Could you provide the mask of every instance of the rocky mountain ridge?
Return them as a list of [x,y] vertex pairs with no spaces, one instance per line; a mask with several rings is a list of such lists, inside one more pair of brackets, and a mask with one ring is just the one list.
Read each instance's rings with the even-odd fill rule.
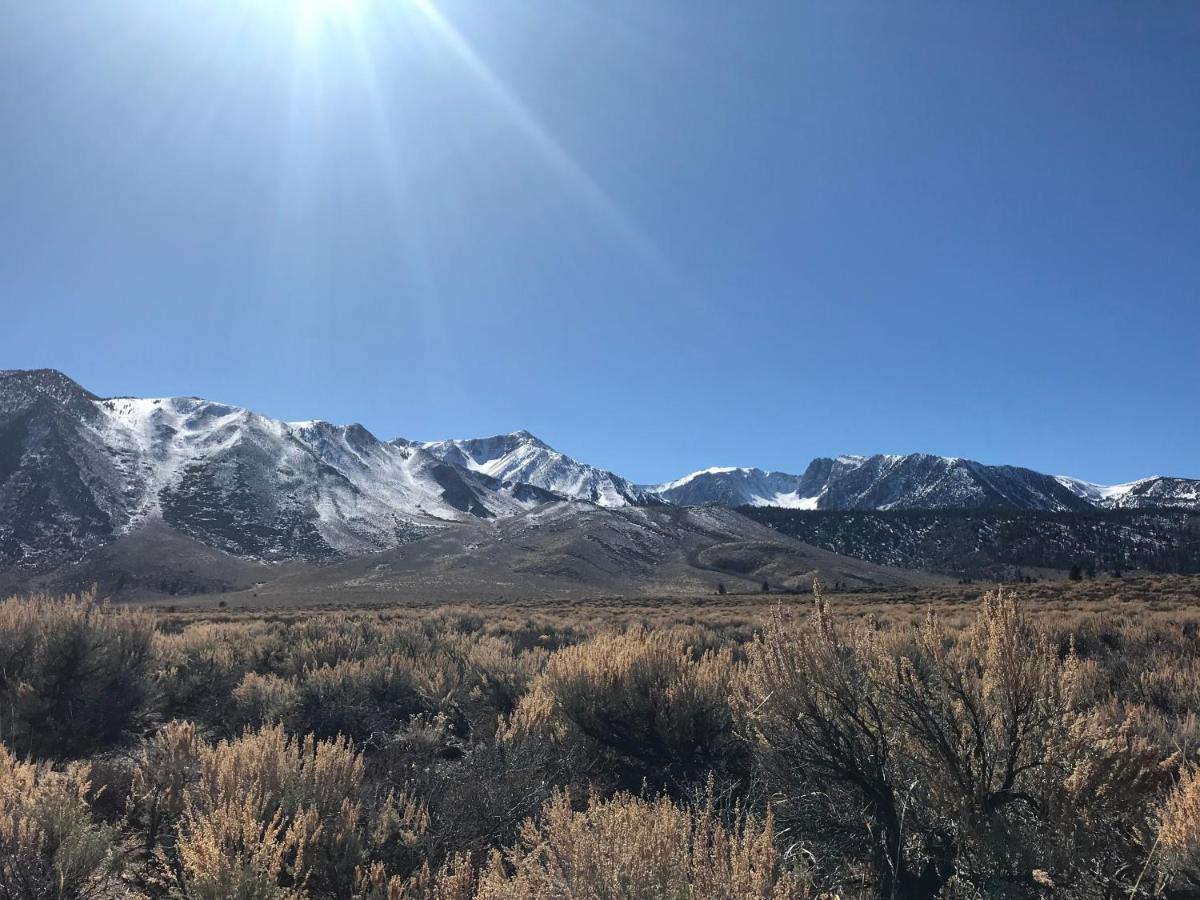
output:
[[570,458],[524,430],[487,438],[428,442],[380,439],[360,425],[337,425],[322,421],[284,422],[238,407],[196,398],[100,398],[56,370],[0,371],[0,567],[60,567],[150,523],[159,523],[204,545],[240,558],[269,562],[347,558],[399,547],[441,529],[520,516],[549,503],[567,501],[609,509],[663,506],[777,507],[804,510],[1005,509],[1060,512],[1161,507],[1200,510],[1200,481],[1157,477],[1110,488],[1021,468],[926,455],[817,458],[799,475],[738,468],[711,468],[659,486],[638,486],[617,474]]

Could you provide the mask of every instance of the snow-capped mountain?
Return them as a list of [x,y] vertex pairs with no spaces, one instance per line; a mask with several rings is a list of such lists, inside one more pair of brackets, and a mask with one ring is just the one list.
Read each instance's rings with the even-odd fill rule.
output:
[[1095,508],[1177,506],[1200,509],[1200,481],[1157,478],[1109,488],[1011,466],[992,466],[960,458],[914,454],[904,455],[845,456],[812,460],[802,476],[764,472],[758,469],[728,468],[707,469],[651,489],[668,502],[690,505],[702,504],[768,506],[802,509],[857,510],[1001,508],[1055,511]]
[[849,456],[814,460],[805,472],[802,488],[807,495],[817,495],[817,508],[832,509],[1007,508],[1049,510],[1083,509],[1087,504],[1062,486],[1056,479],[1025,468],[1009,466],[992,466],[966,459],[919,454],[900,455]]
[[589,501],[605,507],[644,505],[655,500],[623,478],[613,473],[579,462],[552,448],[527,431],[521,431],[485,438],[431,442],[419,445],[425,450],[448,463],[466,470],[506,481],[530,484],[569,498]]
[[1200,509],[1200,480],[1161,476],[1153,476],[1124,484],[1108,486],[1094,484],[1065,476],[1056,476],[1057,480],[1067,488],[1093,505],[1101,508],[1122,509],[1177,508]]
[[640,487],[613,473],[570,458],[525,431],[487,438],[423,443],[404,439],[381,441],[360,425],[281,421],[238,407],[195,398],[99,398],[56,370],[0,371],[0,571],[14,565],[45,569],[64,564],[148,525],[250,560],[326,559],[394,548],[443,527],[521,515],[548,502],[579,501],[610,509],[655,505],[780,507],[801,510],[988,509],[1053,511],[1169,507],[1200,511],[1200,480],[1159,477],[1108,487],[1009,466],[989,466],[965,459],[924,455],[819,458],[798,475],[743,468],[710,468],[655,487]]
[[559,497],[543,489],[450,465],[412,442],[382,442],[361,426],[310,422],[285,423],[241,408],[193,398],[97,398],[57,371],[0,372],[0,561],[59,561],[125,533],[149,520],[160,520],[191,537],[234,554],[264,559],[315,558],[395,547],[435,526],[458,521],[509,515]]

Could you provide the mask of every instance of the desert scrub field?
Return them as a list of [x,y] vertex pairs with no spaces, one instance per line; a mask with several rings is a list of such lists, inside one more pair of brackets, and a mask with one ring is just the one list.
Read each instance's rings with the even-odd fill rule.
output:
[[711,598],[688,605],[610,600],[562,609],[551,604],[321,611],[156,610],[105,606],[88,597],[8,599],[0,611],[0,898],[393,899],[406,898],[655,898],[1188,897],[1200,892],[1200,618],[1196,580],[1178,578],[1028,585],[1000,594],[965,588],[923,595]]

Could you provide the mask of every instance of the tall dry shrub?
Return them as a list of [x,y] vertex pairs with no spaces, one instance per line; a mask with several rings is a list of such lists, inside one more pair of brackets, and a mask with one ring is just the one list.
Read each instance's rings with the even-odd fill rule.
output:
[[478,873],[468,854],[460,854],[436,868],[426,863],[417,873],[407,878],[391,875],[382,864],[375,863],[361,873],[356,900],[473,900],[476,894]]
[[88,765],[76,763],[59,772],[47,764],[22,762],[0,744],[0,898],[9,900],[96,900],[110,896],[108,892],[114,883],[116,863],[114,850],[115,830],[95,822],[88,804],[93,794]]
[[164,717],[195,720],[209,729],[232,736],[243,727],[283,722],[295,733],[313,732],[321,737],[350,736],[360,743],[384,744],[416,715],[440,715],[453,725],[455,739],[491,738],[501,717],[510,714],[544,663],[547,653],[538,649],[517,653],[509,639],[458,629],[452,616],[418,622],[347,613],[311,616],[289,625],[281,622],[198,622],[156,637],[157,685]]
[[1078,664],[1024,616],[1013,599],[997,594],[984,598],[974,623],[953,637],[932,619],[914,632],[888,633],[867,625],[837,626],[818,595],[815,613],[806,623],[778,613],[750,651],[744,687],[747,724],[763,775],[775,793],[779,814],[802,844],[815,850],[834,879],[858,857],[869,866],[881,897],[934,897],[953,880],[957,889],[1009,896],[1037,895],[1048,882],[1079,892],[1117,890],[1140,854],[1148,803],[1167,775],[1163,754],[1136,711],[1116,705],[1082,711],[1074,706]]
[[[832,621],[819,594],[815,611],[808,622],[796,620],[779,610],[748,651],[748,665],[743,679],[744,703],[756,761],[767,786],[773,791],[780,822],[787,826],[794,844],[817,857],[819,864],[836,878],[843,860],[866,859],[881,896],[916,896],[911,883],[926,876],[912,870],[908,859],[897,852],[902,838],[903,774],[896,770],[897,740],[888,717],[883,687],[874,676],[875,662],[882,657],[878,635],[861,626],[846,634]],[[931,860],[931,880],[939,878],[938,861]]]
[[288,821],[280,811],[267,815],[268,802],[259,792],[248,792],[240,798],[228,799],[218,806],[199,812],[189,809],[185,821],[185,829],[175,849],[177,874],[175,895],[188,900],[303,900],[307,897],[305,873],[301,868],[303,856],[319,826],[308,810]]
[[541,678],[513,716],[511,733],[524,735],[539,731],[565,744],[583,742],[603,753],[608,767],[619,784],[635,789],[646,779],[654,786],[682,789],[699,782],[713,769],[735,773],[739,766],[741,745],[735,736],[731,701],[735,668],[729,649],[706,653],[697,660],[687,647],[668,633],[637,628],[624,633],[605,635],[551,654]]
[[27,599],[11,598],[0,602],[0,740],[18,752],[44,758],[68,758],[86,755],[110,747],[138,727],[149,710],[152,662],[153,624],[148,613],[98,604],[90,594],[57,600],[46,597]]
[[[412,745],[402,758],[384,750],[389,762],[384,779],[391,783],[404,783],[407,789],[426,800],[429,819],[420,844],[421,855],[435,868],[464,851],[480,857],[492,848],[513,842],[523,821],[537,814],[556,786],[577,784],[586,789],[588,775],[584,760],[563,751],[535,735],[513,736],[506,740],[471,744],[449,759],[437,749],[446,746],[437,721],[425,724],[415,723],[413,738],[427,744],[424,750]],[[411,869],[401,859],[389,863],[389,871],[402,872]]]
[[232,723],[237,727],[257,727],[292,721],[296,717],[300,699],[300,691],[294,681],[271,674],[261,674],[250,671],[232,691]]
[[495,733],[501,718],[511,715],[545,666],[549,653],[543,649],[517,650],[511,640],[493,636],[473,634],[449,637],[445,642],[447,653],[462,660],[464,687],[459,693],[458,706],[471,734],[491,736]]

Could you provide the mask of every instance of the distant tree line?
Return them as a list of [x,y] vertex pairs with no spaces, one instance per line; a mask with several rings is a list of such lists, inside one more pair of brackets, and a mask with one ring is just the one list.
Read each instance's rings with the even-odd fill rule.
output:
[[1022,569],[1045,568],[1069,572],[1078,565],[1080,577],[1138,569],[1162,573],[1188,574],[1200,572],[1200,514],[1179,510],[1100,510],[1061,512],[1010,510],[899,510],[877,511],[801,510],[745,506],[739,511],[764,525],[826,550],[882,564],[940,572],[966,578],[1024,580],[1013,575]]

